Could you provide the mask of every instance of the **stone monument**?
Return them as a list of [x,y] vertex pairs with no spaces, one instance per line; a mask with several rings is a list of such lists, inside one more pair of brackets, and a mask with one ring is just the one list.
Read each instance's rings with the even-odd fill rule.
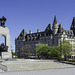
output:
[[[0,36],[3,36],[5,39],[5,45],[0,45],[2,46],[4,46],[0,48],[1,58],[3,59],[7,59],[12,58],[11,49],[10,40],[10,36],[9,29],[5,26],[6,18],[3,16],[4,17],[0,18]],[[4,50],[6,51],[1,51]],[[5,48],[6,47],[8,48]],[[3,48],[5,49],[2,49]]]

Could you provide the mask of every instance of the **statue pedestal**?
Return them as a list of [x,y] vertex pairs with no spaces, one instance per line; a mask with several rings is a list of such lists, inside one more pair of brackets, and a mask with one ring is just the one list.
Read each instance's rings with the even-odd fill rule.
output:
[[7,52],[2,52],[2,59],[7,59],[12,58],[11,55],[11,53]]
[[7,51],[9,52],[2,52],[1,57],[3,59],[8,59],[12,57],[11,51],[10,38],[10,33],[8,28],[6,27],[4,27],[0,26],[0,35],[3,36],[4,36],[5,40],[5,45],[8,46],[8,50]]

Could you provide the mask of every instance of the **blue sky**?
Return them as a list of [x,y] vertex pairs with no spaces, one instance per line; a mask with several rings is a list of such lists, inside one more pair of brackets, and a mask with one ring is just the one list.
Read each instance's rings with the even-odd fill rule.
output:
[[75,17],[75,0],[0,0],[0,17],[4,16],[8,19],[7,20],[5,25],[9,28],[10,32],[11,40],[11,45],[14,50],[15,50],[15,37],[19,37],[18,36],[22,30],[23,29],[25,29],[27,32],[28,34],[30,29],[31,30],[33,31],[31,32],[37,32],[37,29],[40,29],[40,31],[44,31],[47,26],[49,23],[52,24],[54,19],[54,15],[55,17],[56,15],[57,19],[59,25],[61,23],[64,29],[70,29],[70,28],[72,21],[73,17]]

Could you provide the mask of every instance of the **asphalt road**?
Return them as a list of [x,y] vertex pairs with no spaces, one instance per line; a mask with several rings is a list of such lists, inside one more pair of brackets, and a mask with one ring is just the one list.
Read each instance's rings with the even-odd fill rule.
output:
[[0,75],[75,75],[75,68],[67,68],[63,69],[53,69],[45,70],[41,70],[29,71],[22,71],[12,72],[8,72],[0,73]]

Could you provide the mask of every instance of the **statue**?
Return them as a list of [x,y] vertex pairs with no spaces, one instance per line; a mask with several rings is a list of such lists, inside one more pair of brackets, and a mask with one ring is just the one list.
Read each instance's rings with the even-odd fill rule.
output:
[[4,17],[0,18],[1,26],[4,27],[5,27],[6,18],[3,16]]
[[7,52],[8,48],[8,46],[5,46],[3,42],[0,46],[0,52]]

